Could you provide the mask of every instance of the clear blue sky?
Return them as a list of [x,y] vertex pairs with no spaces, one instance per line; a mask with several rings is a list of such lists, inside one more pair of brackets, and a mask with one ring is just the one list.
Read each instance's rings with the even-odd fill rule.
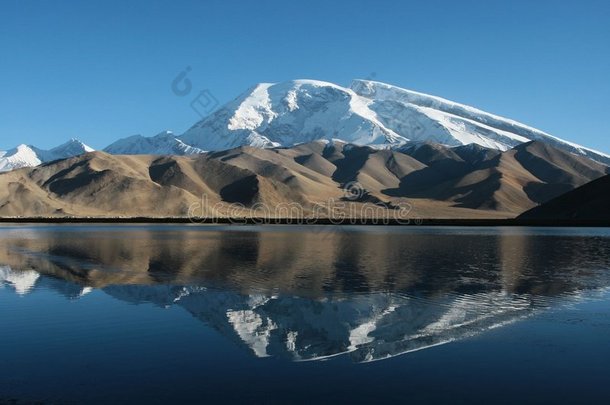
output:
[[153,135],[168,128],[180,134],[200,118],[189,106],[189,97],[179,97],[171,92],[171,81],[187,66],[191,66],[190,79],[195,90],[208,88],[220,102],[227,102],[257,82],[274,82],[300,78],[318,79],[348,85],[353,78],[371,78],[461,102],[518,120],[558,136],[610,153],[610,2],[606,0],[447,1],[309,1],[299,3],[287,1],[41,1],[3,0],[0,4],[0,150],[24,143],[50,148],[74,136],[99,149],[116,139],[134,134]]

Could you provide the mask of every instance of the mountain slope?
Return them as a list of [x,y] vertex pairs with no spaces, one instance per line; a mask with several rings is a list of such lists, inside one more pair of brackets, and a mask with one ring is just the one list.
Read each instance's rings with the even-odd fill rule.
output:
[[255,86],[208,117],[200,121],[179,137],[184,143],[206,150],[220,150],[245,145],[261,147],[291,146],[320,139],[331,140],[336,139],[359,145],[382,146],[399,146],[409,141],[438,143],[450,146],[457,146],[473,144],[502,151],[533,140],[541,141],[568,152],[587,157],[605,164],[610,164],[610,156],[557,138],[529,126],[467,106],[436,97],[373,81],[357,80],[352,83],[351,88],[345,88],[331,83],[311,80],[297,80],[275,84],[263,83]]
[[[530,142],[485,160],[469,162],[452,158],[447,158],[448,154],[439,144],[434,147],[435,153],[419,154],[421,159],[428,163],[428,168],[413,173],[403,178],[398,189],[387,191],[393,195],[399,195],[409,198],[429,198],[445,201],[453,201],[457,206],[474,209],[487,209],[511,212],[528,209],[602,176],[607,173],[608,168],[587,158],[564,152],[540,142]],[[554,163],[540,159],[543,151],[556,157]],[[582,172],[574,172],[575,167],[582,168]]]
[[563,220],[567,219],[588,220],[610,220],[610,176],[605,176],[584,185],[578,188],[530,210],[520,216],[520,218],[529,219],[538,219]]
[[33,148],[26,145],[19,145],[17,147],[7,151],[0,152],[0,172],[7,171],[24,167],[31,167],[39,165],[42,161]]
[[[443,218],[484,218],[513,217],[539,204],[606,174],[609,168],[586,158],[563,152],[546,144],[535,142],[501,153],[479,148],[468,151],[436,144],[420,144],[399,150],[379,149],[336,142],[318,141],[289,148],[259,148],[244,146],[227,150],[186,156],[118,155],[96,152],[0,174],[0,216],[96,216],[103,217],[128,216],[170,217],[203,216],[219,217],[262,216],[267,217],[306,216],[327,217],[338,210],[354,217],[387,215],[407,203],[410,217]],[[301,210],[298,212],[278,211],[278,207]]]
[[[411,124],[407,127],[417,129],[404,135],[412,141],[424,141],[435,142],[451,146],[474,144],[500,150],[506,150],[521,143],[535,140],[544,142],[563,150],[588,157],[606,164],[610,164],[610,155],[586,148],[552,136],[544,132],[512,120],[488,113],[478,109],[437,97],[374,81],[355,80],[351,87],[356,94],[371,100],[370,108],[381,116],[381,120],[391,129],[405,121]],[[397,131],[402,135],[402,131]]]
[[33,146],[25,145],[20,145],[15,148],[8,151],[0,151],[0,172],[8,171],[25,167],[34,167],[40,165],[41,163],[75,156],[95,150],[76,139],[73,139],[61,145],[50,150],[45,150],[37,148]]
[[[260,83],[198,122],[178,137],[168,130],[149,138],[139,135],[118,140],[104,149],[106,153],[126,155],[145,154],[183,156],[247,146],[262,148],[289,147],[318,140],[335,141],[377,148],[403,149],[405,145],[430,143],[462,148],[455,151],[463,160],[490,159],[494,154],[493,150],[502,152],[524,143],[538,141],[575,155],[585,157],[610,166],[610,155],[557,138],[524,124],[441,98],[374,81],[355,80],[349,88],[327,82],[312,80],[295,80],[279,83]],[[8,152],[0,152],[0,172],[16,168],[35,166],[43,162],[92,150],[81,144],[80,149],[64,155],[55,153],[48,157],[47,152],[23,145]]]
[[171,131],[165,131],[152,137],[144,137],[140,135],[136,135],[116,141],[104,149],[105,152],[118,155],[143,155],[147,154],[164,155],[188,155],[192,154],[203,153],[203,150],[188,145],[176,138]]

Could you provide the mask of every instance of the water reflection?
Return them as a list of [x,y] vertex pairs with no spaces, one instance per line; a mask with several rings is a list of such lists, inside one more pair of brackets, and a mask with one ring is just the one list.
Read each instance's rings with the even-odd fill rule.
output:
[[18,294],[35,293],[38,289],[53,290],[70,299],[79,299],[96,288],[118,300],[131,304],[152,303],[163,307],[178,306],[259,357],[273,356],[297,360],[316,360],[346,354],[359,362],[383,359],[457,340],[515,321],[555,304],[579,299],[592,291],[607,288],[610,280],[610,232],[598,231],[584,234],[561,231],[482,230],[478,231],[355,228],[347,232],[276,227],[263,229],[171,228],[111,228],[60,227],[21,229],[3,232],[0,237],[0,281]]

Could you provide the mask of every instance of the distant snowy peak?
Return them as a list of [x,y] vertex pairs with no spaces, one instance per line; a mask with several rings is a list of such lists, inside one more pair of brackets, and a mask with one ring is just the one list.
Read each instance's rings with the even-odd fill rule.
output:
[[557,138],[529,126],[464,105],[440,98],[378,82],[356,79],[348,89],[332,83],[310,80],[296,80],[276,84],[262,83],[255,86],[208,117],[200,121],[178,138],[187,144],[205,150],[220,150],[245,145],[260,147],[288,146],[320,139],[340,139],[349,143],[374,146],[396,146],[411,141],[433,142],[451,146],[474,144],[503,151],[532,140],[539,140],[568,151],[588,157],[606,164],[610,164],[610,156]]
[[31,167],[36,166],[42,163],[41,159],[33,148],[23,144],[4,152],[0,152],[0,172],[12,170],[25,167]]
[[0,151],[0,172],[8,171],[26,167],[33,167],[45,162],[66,158],[94,151],[95,150],[75,138],[57,147],[50,150],[46,150],[23,144],[7,151]]
[[104,149],[105,152],[112,154],[129,154],[140,155],[144,154],[163,155],[190,155],[204,152],[203,150],[186,144],[175,136],[171,131],[165,131],[152,137],[146,137],[139,135],[128,137],[115,142]]
[[94,151],[95,150],[77,139],[73,138],[65,143],[59,146],[47,151],[39,149],[35,149],[39,155],[43,157],[43,161],[48,161],[67,158]]

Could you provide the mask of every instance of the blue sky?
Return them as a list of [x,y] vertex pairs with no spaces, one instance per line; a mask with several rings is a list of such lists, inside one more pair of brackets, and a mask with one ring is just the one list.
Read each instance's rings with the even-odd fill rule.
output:
[[3,0],[0,4],[0,150],[24,143],[50,148],[74,136],[99,149],[119,138],[135,134],[152,135],[168,128],[180,134],[200,118],[189,106],[190,97],[179,97],[171,91],[171,81],[189,65],[193,91],[207,89],[222,103],[230,100],[257,82],[275,82],[300,78],[325,80],[348,86],[353,78],[369,78],[448,98],[517,120],[580,144],[610,152],[610,1],[438,1],[309,1],[305,2],[273,1],[44,1]]

